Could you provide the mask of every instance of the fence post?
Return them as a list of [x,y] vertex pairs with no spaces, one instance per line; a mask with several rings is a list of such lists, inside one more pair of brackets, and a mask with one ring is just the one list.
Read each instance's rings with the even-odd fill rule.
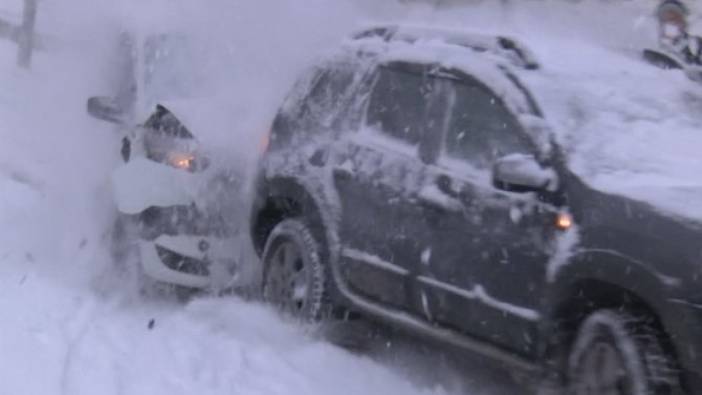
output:
[[18,66],[25,68],[29,68],[31,62],[33,46],[34,46],[34,34],[37,9],[37,0],[24,0],[24,5],[23,20],[19,30],[18,45],[19,43],[18,58]]

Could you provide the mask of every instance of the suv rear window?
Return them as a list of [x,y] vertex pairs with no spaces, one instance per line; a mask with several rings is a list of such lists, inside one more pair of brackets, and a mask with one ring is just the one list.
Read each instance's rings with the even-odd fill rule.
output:
[[335,120],[339,113],[339,105],[346,97],[348,88],[352,83],[354,79],[354,72],[349,68],[335,68],[326,70],[322,72],[307,97],[302,103],[300,116],[303,123],[307,125],[312,129],[327,129],[333,126]]
[[[327,68],[318,68],[312,71],[312,75],[302,79],[296,84],[274,121],[272,133],[272,148],[290,144],[293,138],[297,139],[306,138],[324,131],[332,130],[339,125],[339,119],[347,115],[344,110],[350,108],[347,104],[357,72],[351,64],[336,64]],[[302,135],[292,136],[293,131],[302,132]]]

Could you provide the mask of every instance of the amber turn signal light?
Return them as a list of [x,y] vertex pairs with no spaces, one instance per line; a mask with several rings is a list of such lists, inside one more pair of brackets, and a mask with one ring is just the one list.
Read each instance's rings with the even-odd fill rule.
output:
[[174,167],[185,170],[192,170],[194,163],[195,159],[193,155],[190,154],[178,153],[173,152],[168,154],[168,158],[167,159],[169,164]]
[[563,212],[557,214],[555,226],[559,229],[562,230],[566,230],[570,229],[573,225],[573,219],[571,215],[567,213]]

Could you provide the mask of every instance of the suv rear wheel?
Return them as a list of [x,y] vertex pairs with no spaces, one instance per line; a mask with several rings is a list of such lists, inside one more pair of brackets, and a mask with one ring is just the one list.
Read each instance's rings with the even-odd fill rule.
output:
[[568,395],[663,395],[678,393],[679,387],[674,367],[674,360],[664,350],[659,339],[658,331],[645,319],[614,310],[600,310],[592,313],[582,322],[570,351],[567,364],[568,386]]
[[327,278],[327,268],[322,262],[320,256],[320,246],[306,223],[298,219],[287,219],[278,224],[271,232],[263,252],[263,280],[262,289],[264,299],[288,314],[299,320],[309,322],[316,322],[328,317],[331,312],[331,305],[329,295],[329,282]]

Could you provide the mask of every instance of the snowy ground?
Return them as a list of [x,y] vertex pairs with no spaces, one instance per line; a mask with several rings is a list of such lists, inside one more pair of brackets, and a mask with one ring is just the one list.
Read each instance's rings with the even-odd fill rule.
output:
[[[357,356],[306,335],[303,330],[282,321],[267,308],[230,298],[197,300],[185,305],[166,300],[136,298],[130,283],[112,268],[106,247],[113,210],[108,181],[110,171],[118,161],[118,140],[109,127],[84,115],[85,98],[105,91],[102,40],[120,19],[145,19],[143,8],[110,7],[108,2],[48,0],[41,2],[39,28],[56,39],[50,53],[38,54],[30,72],[14,66],[15,46],[0,41],[0,340],[0,394],[323,394],[403,394],[506,393],[496,384],[486,389],[458,366],[441,365],[442,375],[415,373],[437,369],[434,358],[410,352],[413,367],[398,366],[396,356]],[[322,0],[309,0],[309,7],[301,8],[293,1],[278,0],[265,6],[253,1],[217,11],[190,8],[183,3],[163,15],[176,19],[184,15],[220,35],[231,32],[231,49],[243,62],[231,75],[243,107],[256,110],[252,120],[267,120],[299,69],[324,48],[334,43],[361,20],[393,18],[493,30],[500,23],[511,33],[544,38],[554,31],[564,31],[566,45],[554,48],[544,41],[536,49],[553,61],[563,57],[568,48],[591,48],[591,54],[606,57],[613,51],[625,53],[650,38],[650,20],[640,2],[621,13],[608,13],[597,7],[553,5],[544,24],[543,12],[531,6],[512,14],[487,5],[475,9],[443,11],[424,6],[402,9],[369,1],[331,6]],[[662,99],[638,103],[633,112],[651,111],[649,119],[633,121],[632,140],[619,128],[615,140],[601,131],[589,129],[591,139],[575,140],[584,149],[573,153],[583,172],[592,175],[590,182],[614,189],[622,185],[615,181],[651,169],[661,180],[694,187],[700,163],[693,153],[701,144],[693,109],[677,118],[674,99],[687,92],[695,98],[699,93],[681,76],[641,69],[653,81],[671,78]],[[621,97],[601,86],[584,96],[592,104],[605,97],[614,106]],[[672,146],[660,130],[675,130],[684,138]],[[641,199],[662,197],[649,187],[638,185]],[[256,147],[256,134],[241,130],[240,139]],[[659,162],[647,160],[661,147],[677,154],[664,154]],[[139,3],[158,15],[156,1]],[[619,55],[617,67],[630,67],[624,55]],[[627,37],[622,42],[610,43],[610,36]],[[661,90],[653,85],[646,94],[654,95]],[[582,66],[578,72],[586,78],[589,70]],[[609,118],[613,125],[623,125],[617,117]],[[603,166],[588,166],[587,157]],[[585,111],[599,111],[596,107],[584,106]],[[593,23],[612,27],[593,29]]]
[[[15,46],[0,40],[0,266],[0,393],[5,394],[279,394],[444,394],[459,390],[464,384],[438,384],[435,380],[408,380],[406,370],[386,366],[367,356],[357,356],[307,335],[304,330],[283,321],[267,308],[230,298],[196,300],[186,305],[163,299],[142,299],[135,294],[133,284],[111,266],[107,247],[113,208],[108,180],[110,172],[118,161],[118,140],[111,127],[85,116],[85,99],[106,89],[102,76],[109,65],[102,62],[100,39],[109,35],[104,25],[114,22],[84,2],[75,1],[68,9],[65,2],[41,2],[40,27],[53,33],[55,47],[47,54],[37,54],[30,72],[15,67]],[[290,80],[323,43],[335,41],[352,26],[355,13],[364,12],[353,7],[321,7],[315,12],[296,9],[282,0],[276,12],[257,6],[242,6],[235,10],[240,21],[250,27],[234,40],[247,62],[237,76],[258,73],[241,94],[242,100],[269,101],[261,116],[270,116]],[[290,39],[284,30],[266,32],[268,27],[259,25],[260,11],[269,11],[265,19],[289,26],[303,20],[316,25],[330,35],[320,38],[311,31]],[[282,74],[275,55],[288,61]],[[298,21],[284,21],[290,12]],[[82,7],[95,11],[90,17]]]

